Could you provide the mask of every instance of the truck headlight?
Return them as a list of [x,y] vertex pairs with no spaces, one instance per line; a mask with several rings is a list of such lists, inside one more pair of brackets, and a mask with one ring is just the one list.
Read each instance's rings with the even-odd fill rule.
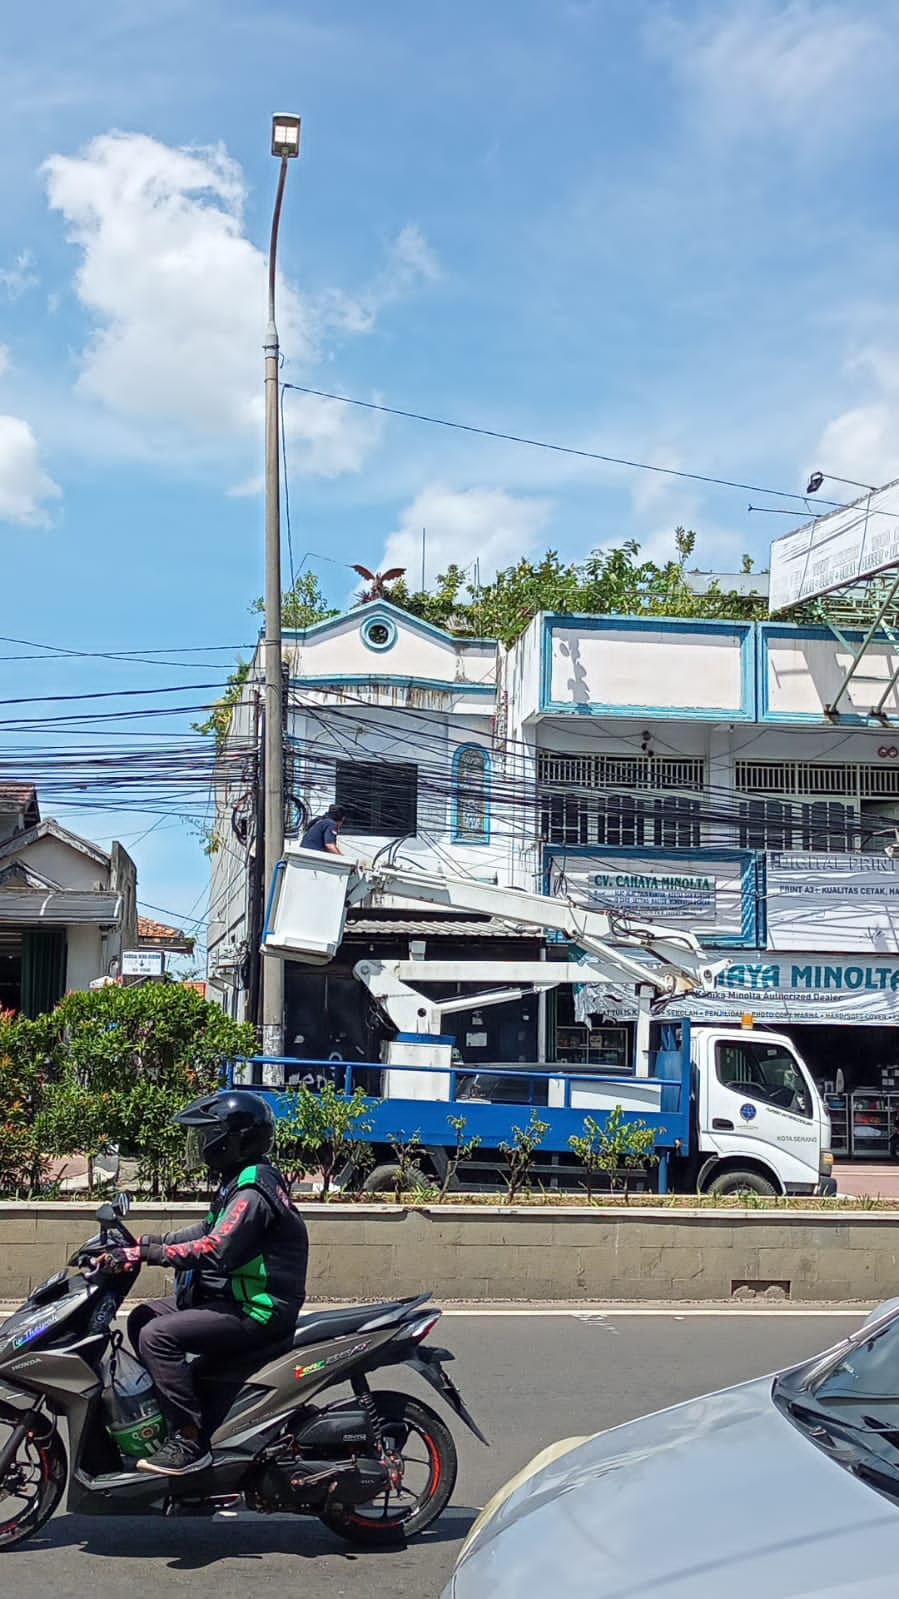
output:
[[819,1174],[823,1176],[831,1176],[834,1163],[834,1157],[832,1151],[828,1150],[821,1150],[819,1160]]

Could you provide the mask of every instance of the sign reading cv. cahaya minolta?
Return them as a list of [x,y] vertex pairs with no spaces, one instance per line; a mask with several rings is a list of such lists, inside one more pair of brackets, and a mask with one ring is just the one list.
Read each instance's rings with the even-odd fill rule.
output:
[[899,861],[882,853],[774,853],[765,857],[768,942],[773,949],[879,953],[899,953]]
[[652,851],[577,848],[546,852],[548,890],[560,892],[593,909],[625,912],[661,923],[700,929],[706,939],[723,939],[725,943],[755,943],[754,857],[748,852]]
[[[799,952],[779,954],[742,951],[719,975],[713,992],[668,1003],[664,1015],[704,1021],[732,1021],[743,1013],[751,1013],[757,1023],[821,1022],[880,1025],[899,1022],[899,957],[839,957]],[[594,1013],[624,1020],[636,1014],[634,1005],[625,998],[615,1003],[601,986],[588,984],[576,994],[576,1009],[580,1020]]]

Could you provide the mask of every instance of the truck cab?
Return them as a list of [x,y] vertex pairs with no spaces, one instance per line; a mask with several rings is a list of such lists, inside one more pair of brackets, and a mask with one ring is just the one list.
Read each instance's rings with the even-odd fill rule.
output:
[[783,1193],[810,1194],[829,1186],[832,1165],[830,1117],[811,1074],[788,1036],[764,1030],[710,1027],[693,1029],[691,1039],[696,1117],[697,1185],[701,1190],[724,1194],[754,1189],[761,1194]]

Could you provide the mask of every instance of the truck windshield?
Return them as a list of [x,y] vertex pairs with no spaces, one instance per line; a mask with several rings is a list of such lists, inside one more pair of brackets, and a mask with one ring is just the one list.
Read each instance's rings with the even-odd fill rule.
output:
[[811,1095],[795,1059],[784,1046],[759,1039],[740,1039],[716,1043],[716,1068],[719,1082],[744,1098],[763,1102],[808,1118],[812,1113]]

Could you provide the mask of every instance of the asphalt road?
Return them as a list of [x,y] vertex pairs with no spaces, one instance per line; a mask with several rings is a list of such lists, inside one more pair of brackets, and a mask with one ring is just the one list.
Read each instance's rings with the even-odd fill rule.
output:
[[33,1544],[0,1555],[0,1594],[26,1599],[112,1599],[186,1595],[193,1599],[241,1599],[258,1592],[273,1599],[369,1599],[377,1592],[399,1599],[437,1599],[474,1514],[494,1490],[549,1441],[618,1424],[638,1415],[788,1365],[831,1345],[860,1323],[860,1313],[831,1316],[774,1312],[629,1314],[613,1309],[603,1314],[524,1315],[460,1314],[445,1318],[438,1336],[457,1356],[453,1371],[471,1408],[493,1445],[487,1451],[453,1422],[461,1459],[455,1501],[434,1530],[406,1551],[375,1555],[349,1549],[313,1520],[243,1516],[237,1520],[96,1520],[59,1514]]

